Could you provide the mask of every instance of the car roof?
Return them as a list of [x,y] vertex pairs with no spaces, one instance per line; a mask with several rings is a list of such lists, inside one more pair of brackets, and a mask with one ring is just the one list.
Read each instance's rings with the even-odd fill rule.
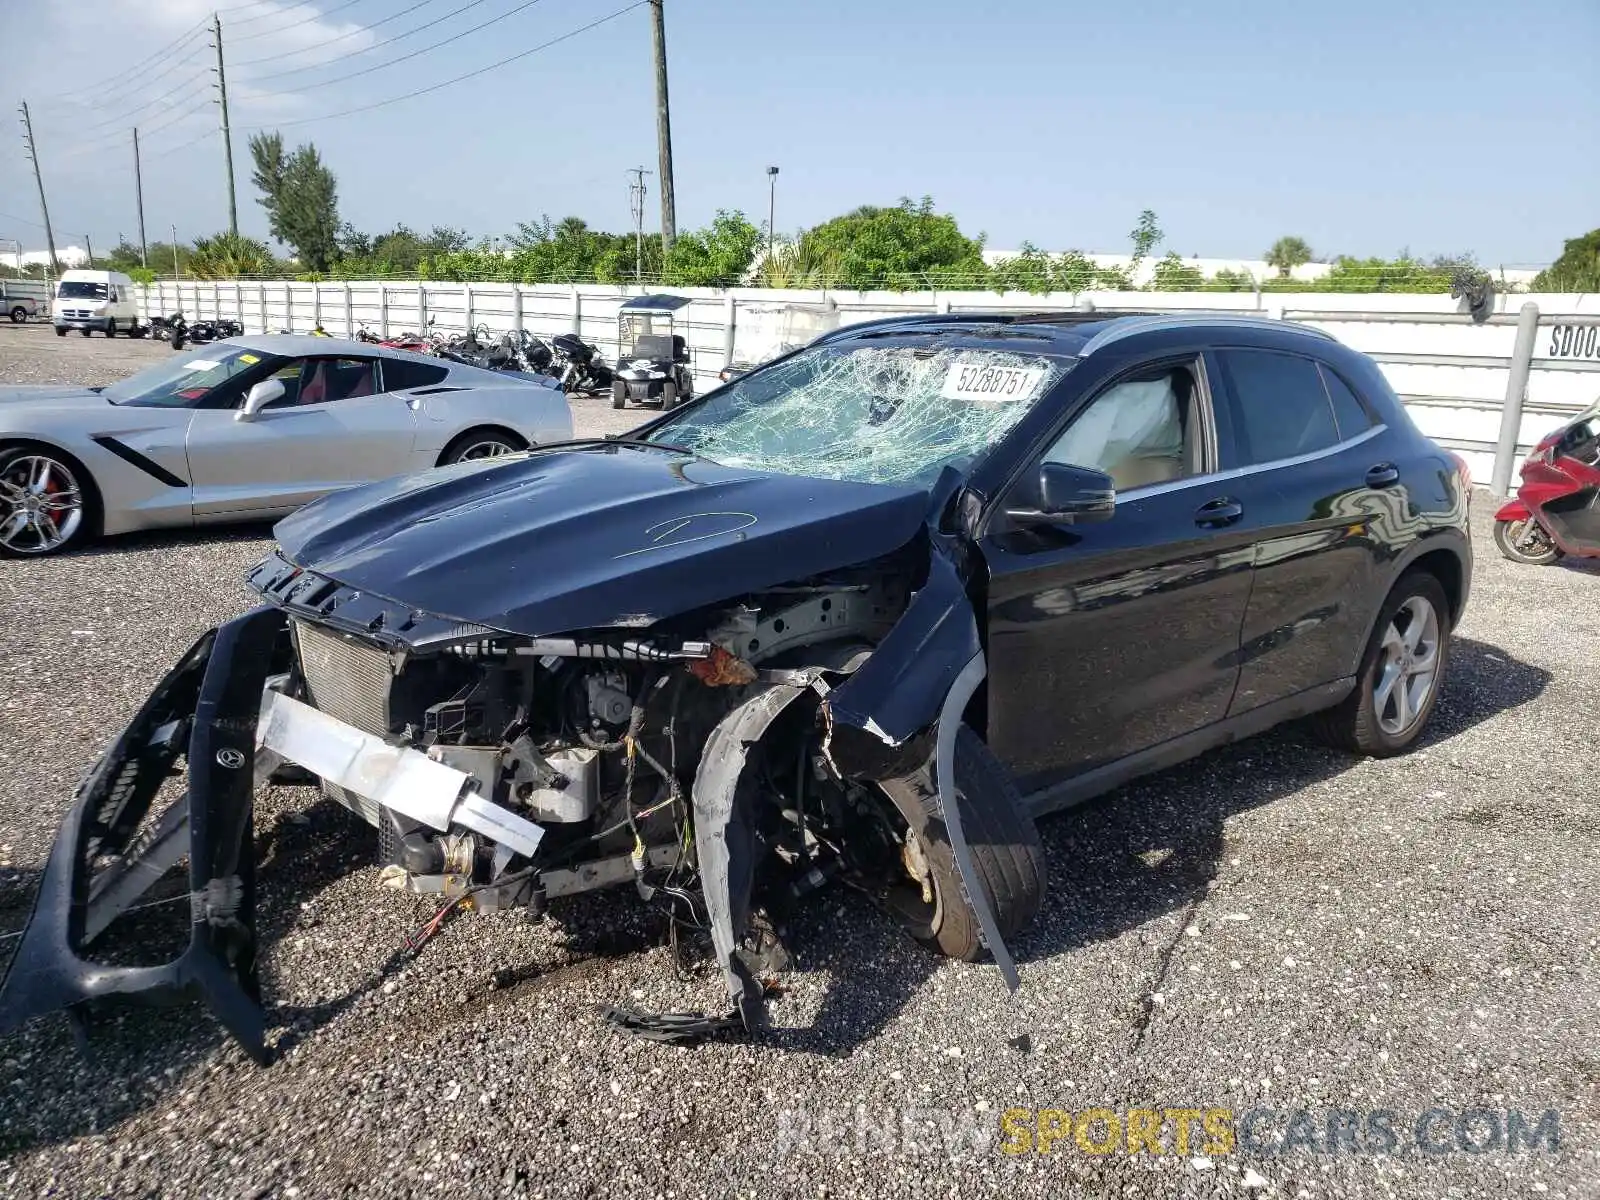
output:
[[670,294],[654,294],[630,299],[623,304],[620,311],[627,312],[673,312],[691,303],[692,297]]
[[1095,312],[1042,310],[1018,312],[970,312],[914,315],[887,318],[843,326],[816,339],[813,344],[914,333],[963,332],[976,341],[992,341],[997,348],[1015,348],[1015,339],[1024,334],[1044,352],[1083,358],[1114,343],[1136,335],[1181,330],[1210,333],[1237,332],[1307,336],[1325,344],[1336,339],[1314,327],[1258,315],[1223,312],[1141,312],[1108,314]]
[[228,344],[263,353],[291,357],[314,355],[324,356],[351,353],[365,356],[391,354],[391,348],[365,342],[306,334],[259,334],[237,336],[223,340]]

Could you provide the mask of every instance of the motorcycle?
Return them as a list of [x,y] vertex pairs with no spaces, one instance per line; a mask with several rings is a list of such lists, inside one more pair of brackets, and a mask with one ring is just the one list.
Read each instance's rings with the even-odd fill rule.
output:
[[598,349],[572,334],[558,334],[550,340],[553,352],[549,373],[556,377],[564,391],[568,393],[596,393],[606,391],[611,387],[614,377],[612,371],[601,361]]
[[1503,556],[1517,562],[1544,566],[1566,556],[1600,558],[1600,400],[1594,405],[1539,442],[1523,462],[1517,495],[1495,513],[1494,540]]
[[173,350],[181,350],[189,337],[189,327],[181,311],[177,311],[166,317],[158,316],[150,319],[151,336],[155,340],[171,343]]

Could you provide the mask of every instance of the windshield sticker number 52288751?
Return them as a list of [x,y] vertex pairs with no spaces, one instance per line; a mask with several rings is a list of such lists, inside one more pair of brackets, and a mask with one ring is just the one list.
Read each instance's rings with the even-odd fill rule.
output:
[[1003,403],[1023,401],[1033,398],[1048,373],[1046,369],[1005,366],[979,362],[956,362],[949,368],[940,393],[945,398]]

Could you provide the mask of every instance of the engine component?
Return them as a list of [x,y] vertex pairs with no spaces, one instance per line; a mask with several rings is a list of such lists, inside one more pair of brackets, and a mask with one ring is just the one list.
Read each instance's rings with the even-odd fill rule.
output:
[[565,749],[544,759],[524,736],[504,752],[513,801],[527,809],[536,820],[552,823],[573,823],[587,820],[593,815],[597,798],[597,750],[586,748]]
[[623,676],[614,674],[588,676],[585,681],[590,713],[596,722],[611,725],[622,725],[627,723],[630,717],[633,701],[627,690],[627,681]]

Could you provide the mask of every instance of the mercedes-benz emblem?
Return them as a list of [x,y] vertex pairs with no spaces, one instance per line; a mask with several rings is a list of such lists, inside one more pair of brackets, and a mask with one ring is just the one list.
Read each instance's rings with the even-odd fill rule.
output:
[[243,767],[246,761],[246,756],[240,750],[230,747],[224,747],[216,752],[216,762],[225,768],[236,769]]

